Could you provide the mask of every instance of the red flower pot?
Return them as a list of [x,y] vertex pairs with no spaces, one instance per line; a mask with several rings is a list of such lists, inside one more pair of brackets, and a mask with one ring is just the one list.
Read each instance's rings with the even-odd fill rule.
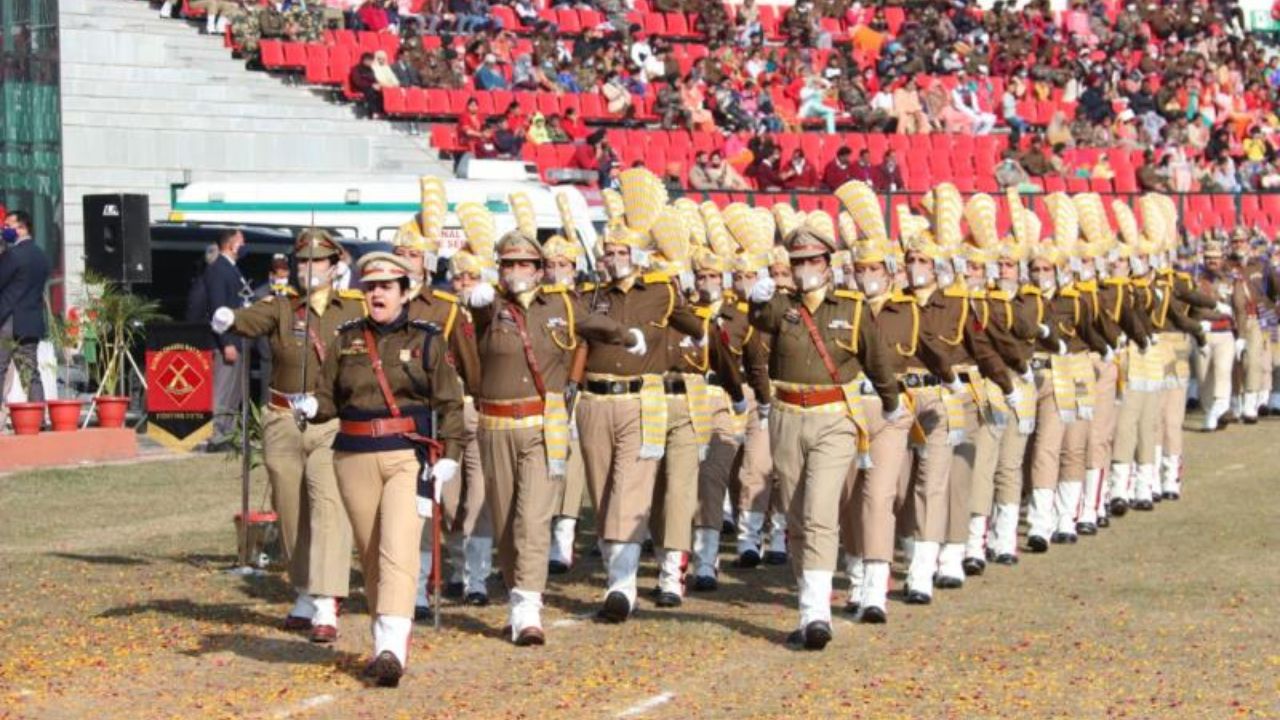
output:
[[83,402],[79,400],[49,400],[47,403],[52,430],[56,432],[74,431],[78,429]]
[[34,435],[39,433],[44,419],[45,404],[41,402],[34,403],[30,402],[12,403],[8,405],[10,418],[16,435]]
[[121,396],[101,396],[96,400],[97,405],[98,425],[103,428],[120,428],[124,426],[125,416],[129,403],[129,398]]

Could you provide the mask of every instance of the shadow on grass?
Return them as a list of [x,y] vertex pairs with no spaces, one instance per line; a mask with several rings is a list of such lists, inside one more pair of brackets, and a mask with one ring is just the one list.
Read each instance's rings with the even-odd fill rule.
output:
[[231,603],[220,603],[200,604],[184,598],[152,600],[148,602],[131,604],[108,609],[100,613],[96,617],[105,619],[126,618],[152,613],[163,614],[194,621],[222,624],[228,626],[241,626],[248,625],[276,629],[280,627],[281,619],[258,611],[241,604]]
[[345,674],[358,679],[363,668],[363,657],[357,653],[336,650],[331,646],[310,643],[302,638],[263,637],[236,633],[211,633],[203,636],[199,648],[181,653],[189,657],[198,657],[209,654],[231,653],[244,658],[266,663],[285,664],[335,666]]
[[150,561],[141,558],[118,555],[93,555],[63,552],[51,552],[48,556],[74,561],[98,565],[129,566],[150,565]]

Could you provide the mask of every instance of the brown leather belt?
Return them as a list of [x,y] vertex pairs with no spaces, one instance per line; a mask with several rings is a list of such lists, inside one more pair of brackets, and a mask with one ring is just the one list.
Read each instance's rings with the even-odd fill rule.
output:
[[545,403],[541,400],[525,400],[510,402],[494,402],[478,401],[477,408],[480,414],[495,417],[519,419],[544,415]]
[[275,390],[270,390],[268,403],[270,407],[292,411],[293,407],[288,395]]
[[793,389],[775,389],[775,396],[778,401],[791,405],[802,407],[813,407],[837,403],[843,403],[845,399],[844,391],[839,387],[817,387],[819,388]]
[[380,437],[398,435],[406,433],[415,433],[417,429],[414,419],[410,417],[401,417],[399,418],[378,418],[366,421],[348,420],[340,420],[339,429],[340,434],[367,437]]
[[1210,332],[1227,332],[1232,330],[1233,324],[1231,319],[1217,319],[1210,321]]

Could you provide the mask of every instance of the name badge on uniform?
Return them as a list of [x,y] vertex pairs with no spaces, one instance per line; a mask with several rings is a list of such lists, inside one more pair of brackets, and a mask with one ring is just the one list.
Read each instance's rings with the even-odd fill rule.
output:
[[497,320],[501,323],[514,325],[515,323],[514,318],[509,309],[504,308],[497,315]]
[[603,314],[608,314],[611,308],[611,303],[607,300],[601,300],[594,306],[594,311]]
[[363,338],[357,337],[351,339],[350,344],[339,349],[339,355],[359,355],[367,353],[366,346]]
[[848,321],[841,319],[834,319],[828,323],[828,329],[832,330],[841,331],[852,330],[852,326]]
[[559,317],[553,317],[547,320],[547,327],[552,328],[566,328],[568,324],[566,319]]
[[412,357],[412,351],[408,348],[403,348],[399,350],[399,358],[400,362],[405,363],[409,362]]
[[292,329],[294,337],[305,337],[307,329],[306,326],[305,321],[295,321]]
[[800,323],[800,316],[798,311],[794,309],[791,309],[786,312],[784,316],[784,320],[791,323]]
[[683,336],[678,346],[682,348],[689,349],[695,347],[695,342],[692,337],[685,335],[687,336]]

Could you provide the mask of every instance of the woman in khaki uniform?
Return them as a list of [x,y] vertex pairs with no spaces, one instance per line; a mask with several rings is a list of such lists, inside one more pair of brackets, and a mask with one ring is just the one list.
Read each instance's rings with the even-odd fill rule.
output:
[[[306,403],[304,413],[323,423],[337,416],[340,426],[334,442],[334,465],[342,498],[352,525],[363,570],[366,596],[373,621],[374,656],[364,675],[381,686],[397,686],[406,664],[417,580],[417,551],[424,518],[430,516],[444,486],[455,478],[463,448],[462,400],[458,376],[445,358],[446,349],[437,326],[408,318],[409,265],[389,253],[376,252],[363,255],[358,264],[370,316],[345,324],[327,350],[315,396]],[[432,466],[424,466],[424,445],[433,432],[444,450]]]

